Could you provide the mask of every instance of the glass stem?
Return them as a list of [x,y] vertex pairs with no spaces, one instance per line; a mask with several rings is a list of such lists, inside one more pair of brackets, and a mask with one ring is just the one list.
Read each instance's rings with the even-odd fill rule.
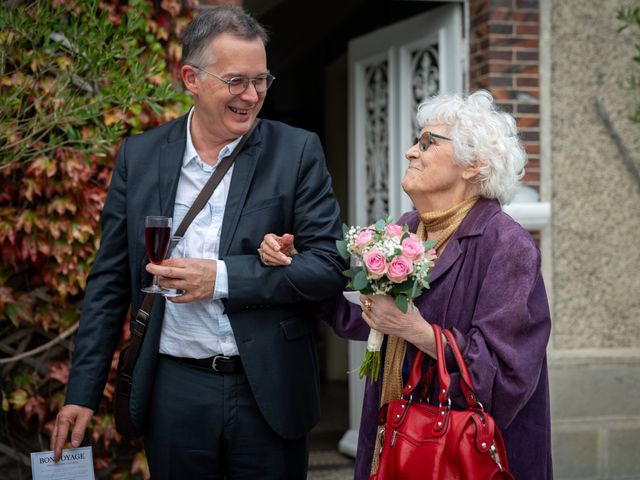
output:
[[157,288],[160,288],[159,283],[159,277],[157,275],[153,275],[153,286]]

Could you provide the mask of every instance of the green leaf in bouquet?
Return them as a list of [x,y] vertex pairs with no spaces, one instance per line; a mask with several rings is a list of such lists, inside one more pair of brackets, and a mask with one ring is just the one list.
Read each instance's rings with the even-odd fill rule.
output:
[[405,281],[399,284],[394,285],[393,289],[392,287],[392,292],[396,294],[397,295],[410,295],[408,294],[412,291],[413,285],[413,281],[409,280],[405,280]]
[[419,281],[416,279],[413,283],[413,285],[411,289],[411,292],[409,296],[411,299],[415,298],[420,294]]
[[346,241],[342,240],[336,240],[336,246],[337,250],[341,256],[345,259],[351,258],[350,257],[350,255],[347,249],[347,245]]
[[365,271],[362,268],[354,277],[352,282],[354,290],[362,291],[365,287],[366,288],[369,284]]
[[395,298],[395,303],[398,308],[401,312],[406,314],[408,310],[408,300],[407,296],[403,295],[400,295]]
[[343,271],[342,273],[346,276],[353,279],[358,272],[362,270],[362,267],[354,267]]
[[350,229],[350,227],[346,224],[342,224],[343,237],[346,237]]
[[376,230],[382,231],[386,228],[384,227],[388,224],[382,218],[375,223],[375,226]]
[[424,246],[425,250],[429,250],[435,247],[435,246],[437,242],[434,240],[429,240],[424,242]]

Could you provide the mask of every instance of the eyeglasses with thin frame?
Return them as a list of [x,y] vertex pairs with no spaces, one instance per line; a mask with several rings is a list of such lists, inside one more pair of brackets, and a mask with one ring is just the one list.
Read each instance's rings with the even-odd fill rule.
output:
[[257,93],[264,93],[269,89],[275,79],[275,77],[269,73],[263,74],[253,78],[249,78],[245,76],[238,76],[227,79],[197,66],[193,65],[191,66],[227,84],[230,94],[235,95],[239,95],[245,92],[249,86],[250,83],[252,83]]
[[436,138],[447,141],[453,141],[453,139],[435,133],[430,131],[426,131],[419,138],[415,138],[413,145],[418,144],[419,150],[422,152],[426,152],[429,147],[433,142],[433,138]]

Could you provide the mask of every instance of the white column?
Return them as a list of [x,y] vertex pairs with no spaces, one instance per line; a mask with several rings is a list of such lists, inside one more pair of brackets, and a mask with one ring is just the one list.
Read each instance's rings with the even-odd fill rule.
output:
[[338,447],[339,452],[350,456],[355,457],[357,448],[358,434],[360,423],[363,399],[364,395],[365,379],[360,379],[358,373],[366,348],[366,342],[354,341],[349,341],[348,348],[348,363],[349,373],[348,381],[349,395],[349,429],[345,433],[339,442]]

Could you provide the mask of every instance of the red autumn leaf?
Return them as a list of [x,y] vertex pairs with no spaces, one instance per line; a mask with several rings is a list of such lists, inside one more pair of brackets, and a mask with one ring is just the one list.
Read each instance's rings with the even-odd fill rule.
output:
[[39,418],[40,422],[44,420],[46,413],[46,402],[44,398],[40,396],[36,396],[34,397],[30,397],[26,402],[24,406],[24,417],[27,422],[35,415]]
[[66,385],[68,381],[70,365],[67,363],[59,362],[54,363],[50,363],[48,366],[49,372],[47,378],[51,379],[56,380],[64,385]]

